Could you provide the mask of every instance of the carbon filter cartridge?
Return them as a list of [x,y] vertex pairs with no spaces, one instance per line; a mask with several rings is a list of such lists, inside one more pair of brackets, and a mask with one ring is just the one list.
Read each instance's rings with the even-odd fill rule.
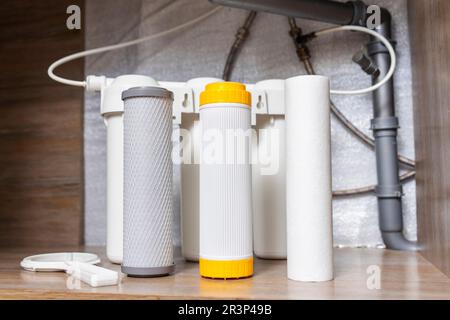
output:
[[174,271],[172,224],[173,213],[172,196],[172,176],[173,166],[171,156],[172,144],[171,140],[172,130],[172,109],[173,99],[171,91],[158,87],[139,87],[127,90],[121,95],[124,102],[124,241],[122,271],[129,276],[142,277],[148,277],[168,275]]

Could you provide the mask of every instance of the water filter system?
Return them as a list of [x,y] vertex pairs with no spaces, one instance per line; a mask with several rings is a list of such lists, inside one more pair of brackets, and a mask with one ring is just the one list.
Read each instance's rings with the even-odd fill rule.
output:
[[[243,278],[253,275],[253,255],[267,259],[288,259],[288,278],[302,281],[330,281],[333,277],[330,132],[330,116],[328,104],[330,93],[328,78],[320,76],[300,76],[286,80],[265,80],[255,84],[243,84],[224,82],[215,78],[197,78],[184,83],[170,82],[159,82],[149,77],[137,75],[129,75],[111,79],[99,77],[88,81],[102,81],[103,102],[112,105],[115,98],[118,107],[113,113],[122,124],[106,130],[123,128],[123,139],[108,141],[108,148],[124,152],[121,156],[108,157],[111,167],[117,169],[107,181],[114,181],[118,171],[124,174],[124,201],[117,197],[111,200],[118,204],[123,203],[124,231],[110,234],[115,238],[112,243],[124,242],[123,259],[119,251],[118,259],[124,273],[134,276],[149,276],[170,274],[173,269],[172,243],[162,236],[170,237],[168,223],[162,224],[172,213],[166,212],[166,219],[154,218],[165,211],[152,210],[172,200],[160,197],[156,202],[154,194],[172,177],[167,171],[162,181],[156,181],[152,173],[161,161],[151,151],[157,149],[161,158],[169,148],[172,123],[180,125],[187,132],[181,133],[182,167],[182,254],[188,261],[199,261],[199,274],[208,278],[222,279]],[[173,95],[173,109],[155,101],[155,92],[168,94],[169,90]],[[151,144],[160,136],[162,127],[166,129],[165,147]],[[132,165],[132,150],[143,158],[133,160],[141,166]],[[131,224],[132,208],[141,208],[137,215]],[[152,87],[130,88],[125,83]],[[143,154],[138,145],[147,148],[148,154]],[[117,100],[120,95],[123,99],[122,105]],[[104,112],[105,119],[111,117]],[[110,210],[109,215],[118,213]]]
[[[330,118],[330,94],[350,95],[377,92],[391,82],[396,66],[396,55],[390,40],[381,32],[355,25],[328,28],[309,35],[307,39],[343,31],[356,31],[368,34],[389,60],[388,64],[380,62],[384,70],[369,88],[348,91],[331,89],[329,79],[323,76],[309,75],[283,79],[266,80],[253,84],[232,83],[216,78],[198,78],[183,82],[157,81],[146,75],[123,75],[114,79],[103,76],[88,76],[85,82],[66,79],[54,75],[54,69],[63,63],[89,55],[130,46],[175,32],[217,13],[217,9],[175,28],[128,42],[74,54],[59,60],[50,66],[49,74],[54,80],[101,93],[101,112],[107,129],[107,256],[111,262],[122,264],[122,271],[130,276],[145,277],[168,275],[174,272],[174,256],[172,244],[172,167],[178,155],[181,160],[181,201],[182,253],[186,260],[199,262],[199,272],[202,277],[220,279],[243,278],[253,275],[253,256],[268,259],[287,259],[287,277],[296,281],[319,282],[333,280],[333,245]],[[375,120],[374,129],[381,138],[385,137],[381,131],[394,130],[394,121]],[[382,205],[387,206],[397,200],[387,187],[378,189]],[[398,231],[389,229],[390,244],[401,242],[400,247],[415,249],[413,244],[398,240]],[[346,20],[349,7],[340,11],[339,21]],[[172,133],[172,124],[179,126],[179,136]],[[317,20],[324,19],[326,12],[316,13]],[[229,5],[240,6],[240,0],[232,0]],[[388,230],[389,221],[380,218]],[[269,5],[260,10],[268,11]]]

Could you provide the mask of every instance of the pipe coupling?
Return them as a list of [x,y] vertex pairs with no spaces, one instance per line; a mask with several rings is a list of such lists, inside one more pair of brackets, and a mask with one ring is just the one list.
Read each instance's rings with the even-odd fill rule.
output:
[[380,199],[386,199],[401,198],[404,196],[403,189],[402,185],[393,185],[391,186],[378,186],[375,188],[375,192],[376,196]]
[[[378,40],[375,40],[370,42],[366,45],[368,56],[373,56],[379,54],[389,54],[389,50],[386,47],[382,42]],[[391,39],[388,39],[395,51],[397,44],[397,42]]]
[[385,117],[383,118],[376,118],[372,120],[371,121],[371,130],[375,132],[380,131],[393,130],[397,130],[400,128],[399,123],[399,121],[397,117]]

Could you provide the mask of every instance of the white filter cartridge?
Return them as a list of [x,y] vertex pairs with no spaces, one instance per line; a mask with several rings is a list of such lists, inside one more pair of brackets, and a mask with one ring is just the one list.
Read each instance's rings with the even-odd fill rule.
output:
[[296,281],[313,282],[329,281],[333,279],[333,248],[332,225],[331,137],[330,128],[330,87],[328,78],[321,76],[300,76],[286,80],[285,88],[286,108],[286,189],[288,278]]
[[200,235],[199,268],[202,277],[221,279],[244,278],[253,275],[252,216],[252,186],[250,156],[251,132],[251,96],[244,85],[237,83],[222,82],[207,85],[201,96],[200,118],[202,129],[202,161],[200,167]]

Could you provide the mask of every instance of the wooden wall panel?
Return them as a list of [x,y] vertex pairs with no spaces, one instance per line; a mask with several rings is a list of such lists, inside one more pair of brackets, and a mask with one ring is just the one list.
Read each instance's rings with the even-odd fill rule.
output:
[[411,31],[414,84],[414,97],[416,152],[418,166],[417,171],[418,233],[419,240],[424,246],[423,255],[450,277],[450,0],[409,0],[409,16]]
[[[82,30],[71,31],[66,28],[66,7],[72,4],[83,6],[84,2],[76,0],[57,0],[43,1],[21,0],[2,0],[0,8],[0,116],[0,246],[69,246],[81,244],[83,232],[83,168],[82,163],[83,115],[83,90],[58,84],[47,77],[46,70],[50,63],[60,57],[84,49],[84,36]],[[80,60],[60,69],[61,75],[82,80],[84,72],[84,63]]]

